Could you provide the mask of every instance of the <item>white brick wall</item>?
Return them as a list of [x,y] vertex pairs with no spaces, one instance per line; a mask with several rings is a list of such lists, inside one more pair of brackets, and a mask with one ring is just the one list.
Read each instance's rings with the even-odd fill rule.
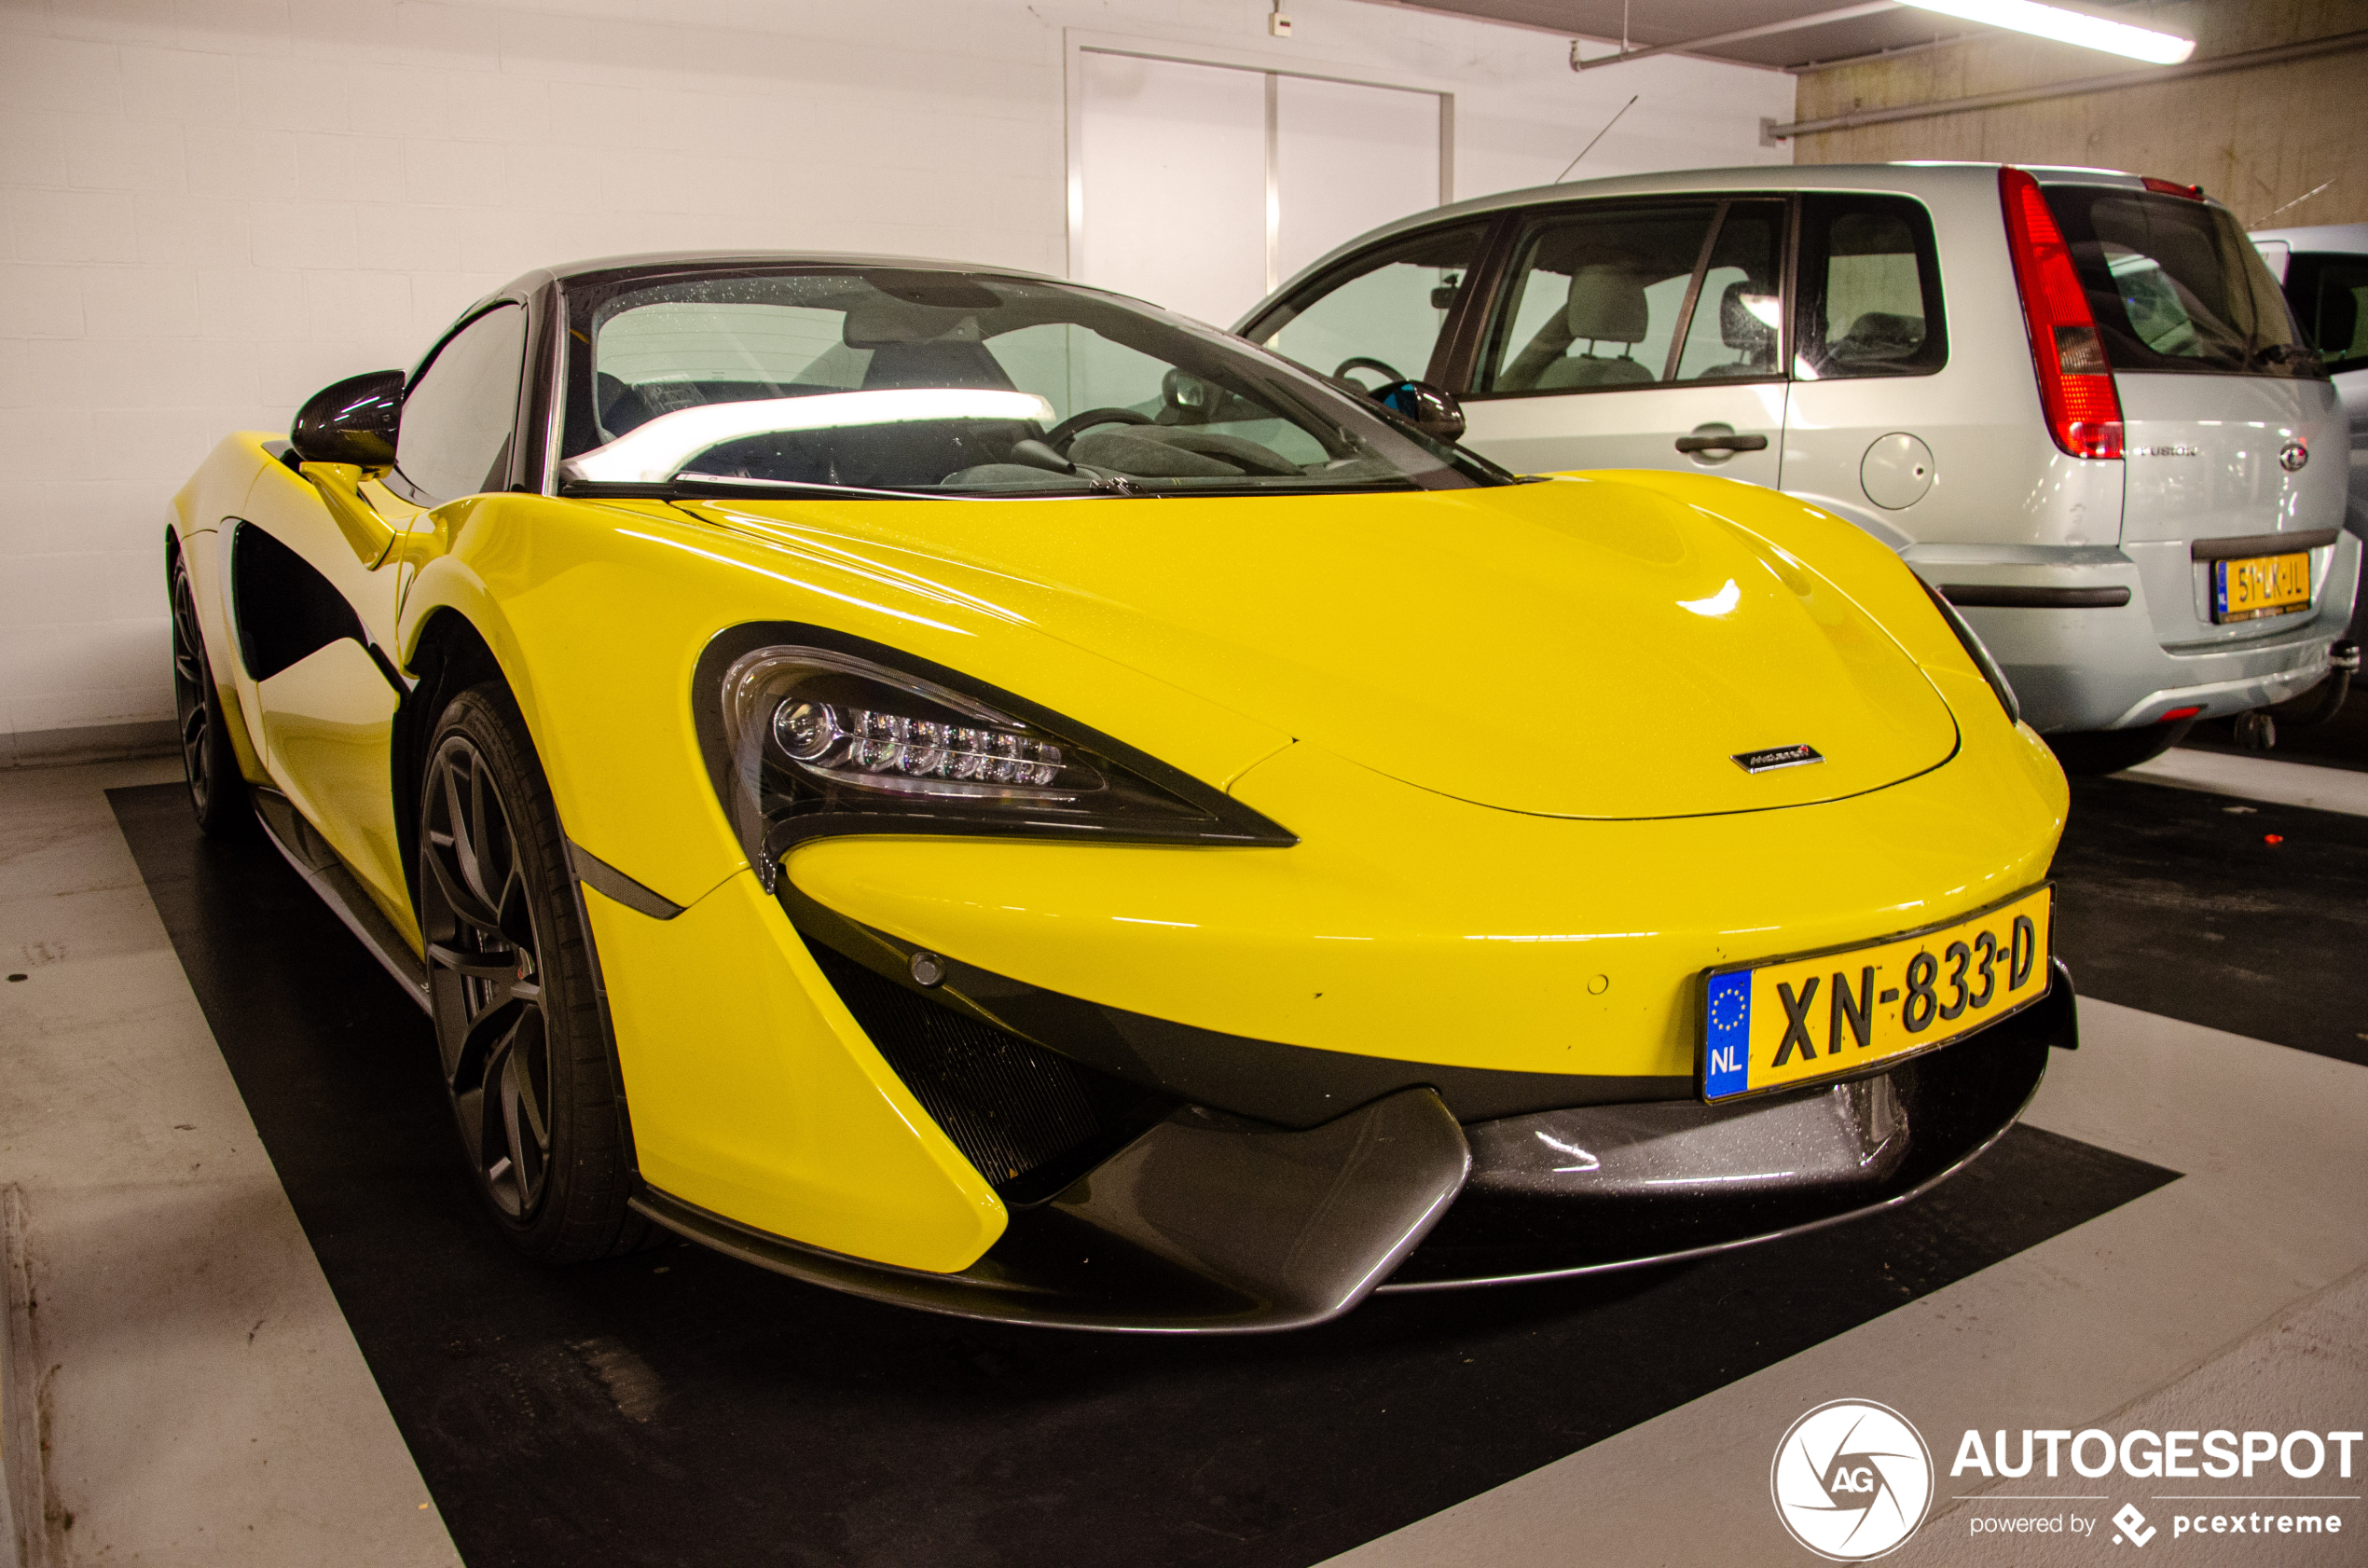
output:
[[[473,298],[532,266],[589,254],[661,248],[800,246],[960,257],[1061,272],[1065,264],[1063,27],[1246,45],[1264,40],[1264,0],[0,0],[0,737],[164,719],[171,714],[159,543],[166,499],[224,432],[283,427],[308,393],[347,373],[409,362]],[[1456,85],[1459,195],[1548,181],[1632,91],[1644,96],[1585,166],[1596,172],[1776,159],[1756,143],[1757,117],[1791,113],[1790,77],[1676,58],[1575,77],[1561,36],[1353,0],[1293,0],[1297,51]]]

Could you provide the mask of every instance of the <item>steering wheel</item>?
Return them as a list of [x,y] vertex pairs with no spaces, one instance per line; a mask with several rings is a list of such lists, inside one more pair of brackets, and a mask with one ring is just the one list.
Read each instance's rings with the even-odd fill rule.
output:
[[[1342,362],[1333,374],[1334,378],[1344,380],[1351,370],[1359,368],[1374,370],[1385,378],[1384,385],[1394,384],[1410,379],[1397,369],[1386,363],[1368,356],[1354,356]],[[1370,389],[1359,389],[1370,393]]]
[[1105,423],[1151,424],[1155,422],[1151,418],[1133,409],[1122,407],[1103,407],[1080,412],[1059,422],[1044,436],[1045,444],[1065,456],[1070,444],[1087,429]]

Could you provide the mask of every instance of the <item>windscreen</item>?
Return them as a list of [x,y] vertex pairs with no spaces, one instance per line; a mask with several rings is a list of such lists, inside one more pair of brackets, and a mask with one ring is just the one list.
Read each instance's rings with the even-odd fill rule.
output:
[[685,272],[570,290],[571,351],[561,485],[679,490],[735,487],[824,488],[847,493],[961,497],[1307,492],[1376,488],[1437,488],[1505,482],[1508,476],[1479,459],[1428,437],[1361,396],[1237,340],[1130,301],[1057,282],[951,271],[862,268]]
[[2042,187],[2073,256],[2113,369],[2122,372],[2174,372],[2308,378],[2323,374],[2314,354],[2302,343],[2278,284],[2232,215],[2208,202],[2150,191],[2084,186],[2052,186]]

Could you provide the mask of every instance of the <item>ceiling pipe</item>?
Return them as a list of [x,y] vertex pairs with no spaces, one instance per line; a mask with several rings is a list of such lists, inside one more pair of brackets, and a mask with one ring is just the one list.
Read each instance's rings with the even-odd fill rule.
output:
[[1579,41],[1573,40],[1569,62],[1576,73],[1669,53],[1695,51],[1755,38],[1790,32],[1898,9],[1899,0],[1865,0],[1862,3],[1786,20],[1769,22],[1683,41],[1634,48],[1625,48],[1612,55],[1582,60]]

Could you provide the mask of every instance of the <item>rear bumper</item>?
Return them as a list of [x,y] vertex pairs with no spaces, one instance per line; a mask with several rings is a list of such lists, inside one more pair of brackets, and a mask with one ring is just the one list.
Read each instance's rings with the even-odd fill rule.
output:
[[2362,542],[2346,532],[2332,546],[2312,552],[2319,586],[2312,611],[2240,628],[2213,626],[2202,619],[2186,543],[2007,553],[2013,558],[1957,550],[1911,549],[1909,564],[1956,602],[2014,684],[2027,721],[2041,733],[2132,728],[2155,723],[2166,711],[2193,707],[2203,719],[2235,714],[2297,696],[2327,677],[2329,646],[2347,633],[2357,585]]
[[2049,1048],[2077,1044],[2071,977],[2058,965],[2047,998],[1976,1037],[1880,1076],[1775,1101],[1711,1108],[1686,1102],[1545,1112],[1461,1126],[1429,1088],[1406,1088],[1316,1128],[1296,1132],[1184,1107],[1041,1204],[1015,1211],[1004,1234],[974,1265],[950,1275],[886,1267],[767,1235],[653,1190],[635,1201],[640,1212],[688,1237],[776,1272],[888,1302],[975,1318],[1108,1331],[1231,1333],[1301,1327],[1342,1315],[1370,1295],[1563,1278],[1687,1259],[1804,1231],[1907,1202],[1974,1160],[2013,1123],[2043,1078]]

